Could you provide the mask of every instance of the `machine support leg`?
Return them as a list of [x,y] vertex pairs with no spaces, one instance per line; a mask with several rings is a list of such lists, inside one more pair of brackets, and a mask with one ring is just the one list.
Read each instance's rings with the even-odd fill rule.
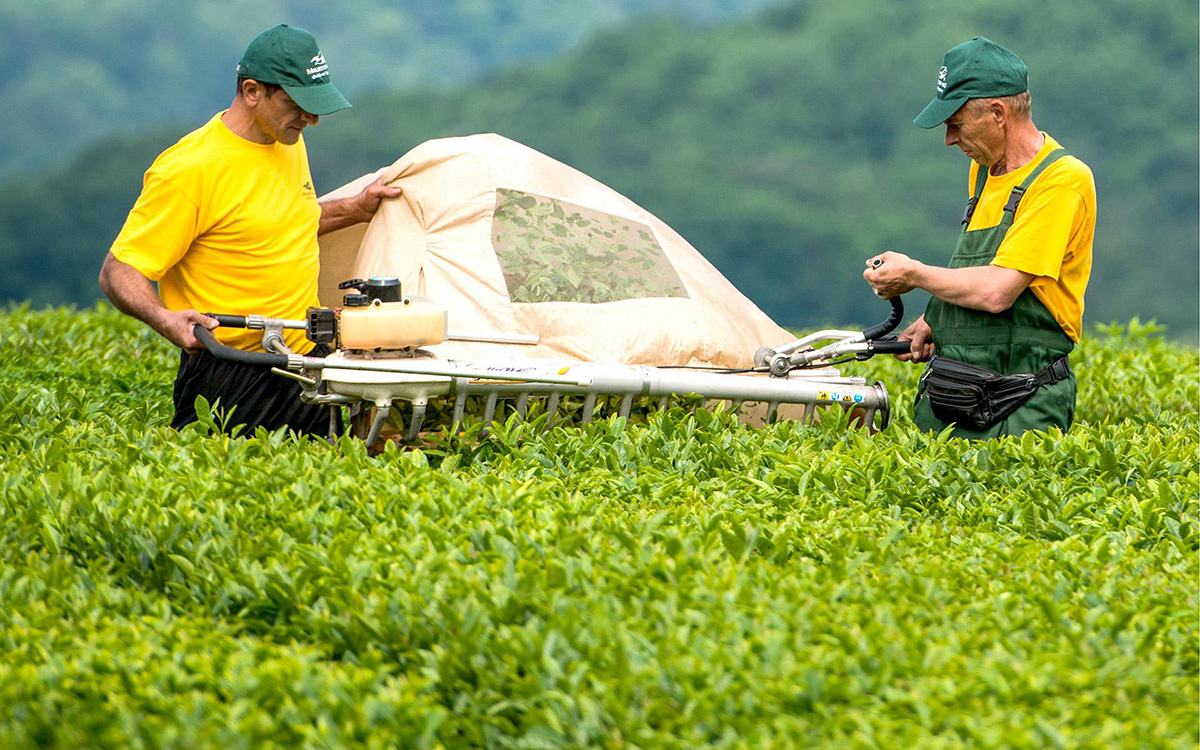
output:
[[409,432],[405,438],[406,442],[414,442],[418,437],[427,409],[427,404],[414,402]]
[[370,429],[365,442],[367,449],[372,448],[389,416],[392,408],[392,402],[388,400],[376,402],[376,412]]

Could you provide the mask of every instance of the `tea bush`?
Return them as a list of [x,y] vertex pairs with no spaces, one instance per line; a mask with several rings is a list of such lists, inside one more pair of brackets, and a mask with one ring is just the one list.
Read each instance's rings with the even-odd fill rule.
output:
[[0,324],[0,747],[520,747],[1193,747],[1198,733],[1198,476],[1200,361],[1196,350],[1163,341],[1154,325],[1109,326],[1088,336],[1072,358],[1081,383],[1078,421],[1072,430],[976,444],[914,430],[907,413],[918,370],[884,358],[853,368],[887,383],[896,406],[893,424],[875,437],[847,429],[838,412],[815,427],[786,422],[755,432],[722,413],[668,411],[635,426],[616,417],[571,430],[511,419],[486,437],[445,437],[425,450],[371,455],[350,438],[336,445],[261,431],[246,440],[217,434],[213,415],[181,433],[167,428],[175,352],[146,328],[105,307],[87,311],[10,308]]

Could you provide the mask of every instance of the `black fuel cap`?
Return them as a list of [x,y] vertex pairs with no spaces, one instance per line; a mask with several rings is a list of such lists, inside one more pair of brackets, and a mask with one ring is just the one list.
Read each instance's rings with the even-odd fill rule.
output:
[[370,277],[364,285],[360,285],[360,289],[373,299],[378,299],[382,302],[400,302],[402,296],[401,281],[395,277]]
[[344,294],[343,301],[343,307],[353,307],[368,306],[371,300],[368,295],[359,293]]

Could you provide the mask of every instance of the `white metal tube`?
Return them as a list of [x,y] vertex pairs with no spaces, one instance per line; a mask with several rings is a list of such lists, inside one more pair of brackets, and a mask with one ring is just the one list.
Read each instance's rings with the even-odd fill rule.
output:
[[524,345],[537,345],[540,341],[540,336],[529,334],[464,331],[460,330],[447,330],[445,340],[482,342],[487,343],[515,344]]
[[552,384],[530,377],[524,382],[498,382],[494,379],[481,381],[467,377],[455,379],[454,388],[455,393],[473,394],[514,392],[545,393],[550,392],[644,396],[658,398],[674,395],[696,394],[711,399],[792,403],[844,403],[866,407],[887,405],[886,398],[876,387],[867,385],[861,379],[849,378],[822,380],[813,377],[795,378],[780,378],[615,365],[573,365],[570,370],[588,371],[591,379],[580,377],[581,381],[590,381],[590,385]]
[[471,365],[461,365],[451,360],[425,360],[419,359],[359,361],[343,358],[333,362],[321,358],[303,357],[301,361],[301,370],[320,370],[329,369],[402,374],[423,375],[519,384],[532,383],[573,386],[586,388],[592,384],[591,377],[585,373],[582,377],[570,377],[544,374],[532,368],[509,367],[497,368],[488,367],[486,371],[470,370]]

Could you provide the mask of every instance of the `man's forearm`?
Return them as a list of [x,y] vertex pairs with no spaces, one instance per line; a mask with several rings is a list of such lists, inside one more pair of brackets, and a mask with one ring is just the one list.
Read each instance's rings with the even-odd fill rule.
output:
[[951,269],[927,265],[901,253],[888,251],[867,260],[863,276],[879,296],[886,298],[907,293],[915,288],[923,289],[941,300],[961,307],[995,313],[1007,310],[1036,277],[1031,274],[995,265]]
[[118,260],[109,253],[104,262],[99,279],[100,288],[116,308],[124,313],[136,318],[162,334],[163,316],[167,311],[151,281],[134,268]]
[[382,175],[355,196],[320,203],[321,213],[318,229],[318,235],[338,230],[359,223],[370,221],[378,209],[382,199],[397,198],[403,193],[400,187],[386,185],[387,175]]
[[944,301],[961,307],[993,313],[998,313],[1007,310],[1034,277],[1019,271],[992,265],[952,269],[922,264],[914,267],[912,274],[913,286],[924,290]]
[[360,206],[360,199],[356,196],[320,203],[321,215],[317,233],[320,235],[370,220],[371,215],[364,213]]
[[194,310],[172,311],[164,306],[151,281],[135,268],[118,260],[110,253],[104,261],[99,280],[102,291],[119,310],[143,322],[172,343],[190,352],[196,351],[201,345],[194,335],[193,328],[198,324],[210,329],[216,327],[217,322]]

